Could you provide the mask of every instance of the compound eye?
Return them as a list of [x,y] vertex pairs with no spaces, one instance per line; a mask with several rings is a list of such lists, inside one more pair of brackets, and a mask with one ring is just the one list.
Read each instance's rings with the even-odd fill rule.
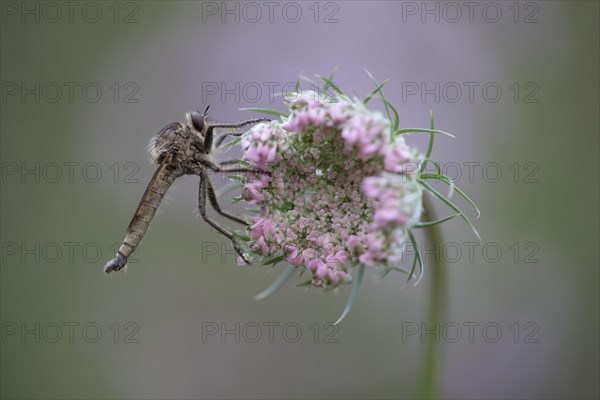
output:
[[197,112],[192,112],[191,114],[191,118],[193,126],[198,132],[201,132],[203,128],[205,123],[203,115]]

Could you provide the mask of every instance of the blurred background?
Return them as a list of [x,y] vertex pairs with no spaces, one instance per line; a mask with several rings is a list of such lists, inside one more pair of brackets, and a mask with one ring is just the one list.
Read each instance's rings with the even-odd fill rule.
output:
[[[442,398],[597,398],[599,394],[599,221],[598,208],[599,156],[599,3],[590,1],[484,2],[220,2],[159,1],[50,3],[2,1],[1,30],[1,317],[1,398],[415,398],[423,343],[436,340],[440,356],[438,394]],[[456,219],[443,226],[448,279],[447,312],[438,326],[427,325],[425,312],[431,276],[427,274],[419,286],[401,288],[406,277],[396,274],[379,281],[377,271],[368,271],[356,305],[338,329],[330,325],[341,313],[351,288],[334,293],[288,285],[264,301],[253,300],[285,267],[238,267],[229,243],[197,217],[197,177],[185,177],[177,181],[126,271],[104,276],[103,266],[112,256],[155,168],[146,159],[147,140],[169,122],[183,120],[184,113],[210,104],[213,120],[233,122],[256,116],[240,107],[283,108],[279,98],[270,96],[303,75],[328,74],[339,65],[334,81],[348,93],[364,96],[374,88],[365,68],[380,80],[391,78],[384,92],[399,111],[401,127],[429,127],[428,112],[433,109],[437,128],[454,133],[456,138],[438,137],[433,155],[483,211],[476,225],[483,239],[480,244],[466,225]],[[424,152],[428,137],[414,134],[407,139]],[[476,214],[463,202],[458,202],[474,220]],[[451,211],[438,203],[439,216]]]

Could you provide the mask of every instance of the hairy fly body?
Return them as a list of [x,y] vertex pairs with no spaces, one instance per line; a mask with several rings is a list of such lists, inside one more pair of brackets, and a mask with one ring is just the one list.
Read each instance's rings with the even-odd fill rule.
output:
[[196,175],[200,178],[198,198],[199,211],[204,220],[219,232],[231,240],[234,248],[243,258],[232,234],[208,217],[206,213],[206,200],[221,215],[238,223],[247,224],[245,221],[221,210],[214,190],[208,175],[208,171],[218,173],[268,173],[260,170],[240,166],[238,162],[234,160],[217,163],[211,156],[212,151],[220,147],[228,136],[240,136],[241,132],[223,133],[214,141],[214,128],[229,128],[238,129],[269,120],[264,118],[248,120],[237,123],[211,123],[206,120],[208,106],[204,113],[194,112],[186,113],[186,123],[172,123],[163,128],[149,143],[149,152],[152,161],[159,165],[147,188],[129,225],[126,236],[113,259],[106,264],[105,273],[120,270],[127,264],[127,260],[139,245],[154,216],[159,205],[168,189],[176,179],[184,175]]

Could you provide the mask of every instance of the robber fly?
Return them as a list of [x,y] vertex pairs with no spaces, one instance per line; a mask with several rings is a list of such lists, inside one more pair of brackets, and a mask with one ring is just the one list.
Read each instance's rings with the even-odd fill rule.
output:
[[207,216],[206,209],[206,199],[220,215],[246,226],[247,222],[221,210],[214,190],[207,172],[224,173],[269,173],[258,169],[241,167],[238,161],[233,160],[217,163],[211,156],[212,151],[220,147],[228,136],[241,136],[241,132],[223,133],[214,141],[214,128],[241,128],[270,120],[261,118],[248,120],[237,123],[213,123],[207,121],[208,106],[204,113],[194,112],[186,113],[186,123],[175,122],[166,126],[151,139],[148,148],[151,161],[159,165],[146,190],[128,227],[126,236],[113,259],[106,264],[105,273],[120,270],[127,264],[127,260],[139,245],[154,216],[157,209],[166,192],[175,180],[184,175],[198,175],[200,179],[198,197],[198,205],[202,218],[216,230],[230,239],[236,252],[243,257],[233,235]]

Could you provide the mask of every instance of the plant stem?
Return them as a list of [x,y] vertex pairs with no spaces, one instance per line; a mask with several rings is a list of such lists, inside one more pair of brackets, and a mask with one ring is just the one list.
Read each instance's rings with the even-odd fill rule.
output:
[[[430,295],[427,307],[427,329],[436,329],[436,324],[441,323],[441,318],[444,314],[444,308],[447,303],[447,273],[445,263],[441,254],[438,254],[442,241],[440,228],[440,224],[424,229],[427,243],[434,246],[436,252],[434,257],[429,258],[430,261],[428,267],[430,279]],[[441,345],[436,339],[427,339],[423,347],[422,352],[419,379],[419,398],[426,399],[431,399],[435,397],[437,380],[437,369],[440,349]],[[425,221],[435,221],[437,218],[433,205],[428,193],[424,193],[423,199],[425,214]]]

